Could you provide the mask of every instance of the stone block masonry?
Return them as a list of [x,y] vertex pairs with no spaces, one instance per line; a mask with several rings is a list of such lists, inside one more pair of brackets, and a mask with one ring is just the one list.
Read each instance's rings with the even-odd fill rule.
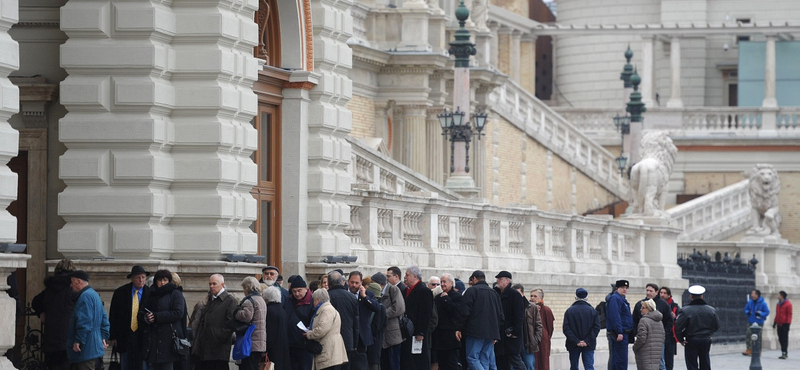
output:
[[61,101],[69,112],[60,122],[60,140],[68,149],[60,160],[59,175],[68,187],[59,196],[59,213],[67,223],[59,232],[58,251],[71,258],[91,257],[217,259],[221,253],[256,253],[258,237],[248,228],[256,216],[256,205],[249,193],[256,180],[256,167],[250,157],[257,145],[257,136],[250,122],[257,109],[257,99],[251,88],[257,76],[258,63],[251,53],[258,40],[257,26],[252,20],[258,1],[204,1],[176,0],[170,3],[93,1],[75,0],[61,8],[61,28],[70,37],[61,49],[61,64],[70,76],[61,84]]
[[17,175],[10,170],[7,164],[10,159],[17,156],[18,150],[18,132],[8,124],[8,119],[19,110],[19,95],[18,88],[8,79],[8,75],[19,68],[19,50],[18,43],[12,39],[8,32],[11,27],[18,21],[18,5],[17,0],[0,0],[0,242],[15,242],[17,238],[17,228],[16,219],[6,209],[17,197]]

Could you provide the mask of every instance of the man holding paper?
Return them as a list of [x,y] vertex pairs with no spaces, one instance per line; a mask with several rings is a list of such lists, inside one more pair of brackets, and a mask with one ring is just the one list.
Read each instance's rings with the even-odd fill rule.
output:
[[404,295],[405,299],[406,315],[410,319],[414,326],[414,337],[410,338],[402,343],[401,348],[401,368],[405,370],[407,369],[418,370],[430,370],[430,355],[427,341],[430,340],[426,336],[433,308],[433,295],[429,288],[422,281],[421,271],[418,266],[410,266],[406,269],[405,276],[405,284],[407,289]]

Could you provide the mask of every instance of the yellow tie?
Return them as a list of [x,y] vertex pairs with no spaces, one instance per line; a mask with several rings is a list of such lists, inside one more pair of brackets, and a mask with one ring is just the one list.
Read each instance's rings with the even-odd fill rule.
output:
[[139,307],[139,302],[136,291],[133,292],[132,301],[132,305],[131,328],[132,332],[136,332],[138,328],[138,321],[137,319]]

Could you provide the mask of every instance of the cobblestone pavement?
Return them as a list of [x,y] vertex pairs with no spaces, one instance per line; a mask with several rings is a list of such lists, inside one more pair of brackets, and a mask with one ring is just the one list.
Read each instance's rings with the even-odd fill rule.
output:
[[[781,355],[780,351],[773,350],[763,352],[761,359],[761,365],[763,370],[800,370],[800,351],[793,353],[789,351],[789,359],[785,360],[777,359]],[[750,367],[751,357],[745,356],[737,352],[738,353],[718,354],[712,354],[711,359],[712,370],[749,370]],[[686,370],[685,360],[676,358],[675,365],[673,370]],[[595,365],[595,370],[607,370],[606,363],[601,363]],[[628,369],[632,370],[636,369],[636,365],[632,363],[628,365]],[[582,364],[580,369],[583,370]]]

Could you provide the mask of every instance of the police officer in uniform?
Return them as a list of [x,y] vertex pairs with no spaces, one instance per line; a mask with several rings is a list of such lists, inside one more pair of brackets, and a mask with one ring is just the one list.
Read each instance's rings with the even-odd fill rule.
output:
[[675,333],[679,341],[685,348],[685,362],[688,370],[711,370],[709,353],[712,341],[711,336],[720,328],[720,321],[715,309],[706,303],[703,299],[705,288],[699,285],[692,285],[688,290],[692,301],[680,310],[676,320]]

